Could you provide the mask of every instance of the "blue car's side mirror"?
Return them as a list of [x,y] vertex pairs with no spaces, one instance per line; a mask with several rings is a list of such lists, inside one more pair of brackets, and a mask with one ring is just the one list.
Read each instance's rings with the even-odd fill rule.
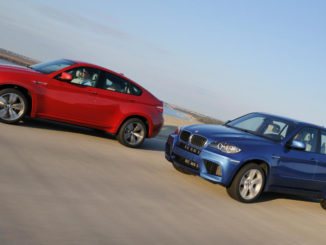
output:
[[303,150],[302,151],[306,149],[306,144],[303,142],[295,140],[292,140],[288,146],[293,149],[299,150]]

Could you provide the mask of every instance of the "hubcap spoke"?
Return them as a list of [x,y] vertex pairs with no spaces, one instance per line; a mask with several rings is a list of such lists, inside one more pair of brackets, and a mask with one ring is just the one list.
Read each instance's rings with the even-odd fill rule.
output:
[[134,132],[140,132],[142,130],[142,126],[141,128],[140,124],[137,124],[135,128],[134,127]]
[[4,118],[8,113],[8,110],[6,109],[1,109],[0,112],[0,118]]
[[17,100],[18,96],[15,94],[11,93],[9,96],[9,101],[8,99],[9,104],[14,104]]
[[253,188],[253,185],[250,185],[249,188],[249,196],[253,198],[254,197],[256,196],[257,192],[255,188]]
[[242,190],[241,191],[241,195],[242,197],[246,197],[248,195],[248,191],[249,189],[247,185],[244,185]]
[[261,178],[257,178],[253,180],[252,181],[251,183],[255,185],[261,185],[262,183],[262,179]]
[[250,180],[253,180],[255,176],[257,171],[255,170],[251,170],[248,177],[249,177]]
[[134,143],[132,144],[136,143],[136,138],[132,133],[130,140],[131,138],[131,143]]
[[7,105],[7,101],[2,97],[0,97],[0,108],[2,108],[6,106]]
[[21,111],[23,108],[23,104],[21,103],[15,103],[17,104],[13,104],[12,107],[14,110]]
[[9,110],[9,118],[11,119],[15,119],[19,116],[18,115],[11,107]]
[[138,138],[143,138],[143,136],[137,133],[134,133],[134,137],[135,136]]

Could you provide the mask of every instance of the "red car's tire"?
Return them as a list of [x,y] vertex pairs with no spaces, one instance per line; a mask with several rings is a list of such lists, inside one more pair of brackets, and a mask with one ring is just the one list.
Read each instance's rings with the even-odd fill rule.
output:
[[118,141],[122,144],[129,147],[136,148],[140,146],[142,144],[146,137],[147,130],[145,125],[143,121],[137,118],[131,118],[122,124],[122,125],[117,136]]
[[0,121],[6,123],[10,124],[14,124],[20,121],[25,115],[27,111],[29,105],[25,95],[17,89],[9,88],[8,89],[4,89],[0,91]]

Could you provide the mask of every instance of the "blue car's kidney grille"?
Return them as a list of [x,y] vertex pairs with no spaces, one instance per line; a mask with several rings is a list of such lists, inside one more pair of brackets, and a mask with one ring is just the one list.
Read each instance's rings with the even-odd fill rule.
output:
[[199,135],[192,135],[191,138],[191,142],[189,142],[193,145],[201,148],[202,147],[206,144],[207,140],[206,138]]
[[182,131],[180,134],[180,139],[186,142],[188,142],[188,141],[190,137],[191,133],[187,131]]

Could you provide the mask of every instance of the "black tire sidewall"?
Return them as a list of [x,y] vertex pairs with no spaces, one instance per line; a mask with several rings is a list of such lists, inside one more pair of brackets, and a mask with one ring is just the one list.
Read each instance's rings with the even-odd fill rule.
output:
[[4,120],[0,118],[0,122],[6,123],[9,124],[15,124],[24,118],[25,115],[27,111],[29,105],[25,95],[20,91],[16,89],[12,88],[8,88],[6,89],[0,90],[0,96],[4,94],[10,93],[14,93],[18,95],[22,98],[24,105],[25,103],[24,110],[21,116],[15,120],[10,121],[6,120]]

